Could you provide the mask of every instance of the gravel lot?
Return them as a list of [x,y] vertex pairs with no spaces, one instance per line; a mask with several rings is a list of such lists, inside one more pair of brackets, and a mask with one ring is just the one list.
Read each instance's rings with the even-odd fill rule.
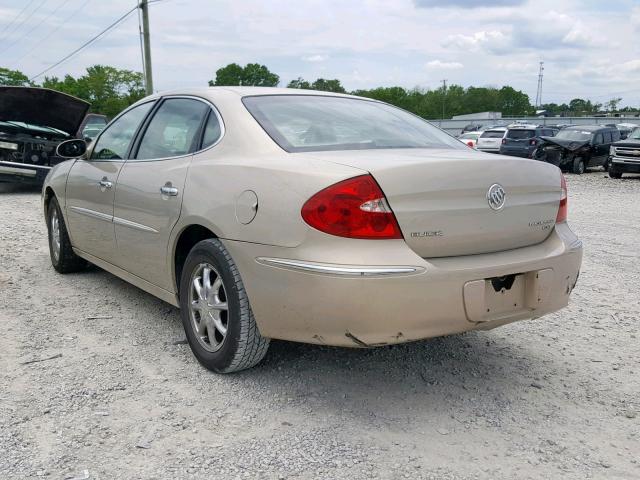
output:
[[346,478],[350,480],[380,478],[477,479],[524,478],[640,478],[640,344],[638,326],[640,314],[640,177],[612,181],[600,171],[580,176],[569,175],[570,223],[586,244],[583,270],[569,309],[535,321],[521,322],[494,330],[370,350],[354,350],[274,342],[265,362],[255,369],[230,376],[215,376],[198,365],[185,342],[178,310],[96,268],[68,276],[57,275],[50,264],[38,191],[0,186],[0,354],[0,473],[1,478],[104,479],[170,478]]

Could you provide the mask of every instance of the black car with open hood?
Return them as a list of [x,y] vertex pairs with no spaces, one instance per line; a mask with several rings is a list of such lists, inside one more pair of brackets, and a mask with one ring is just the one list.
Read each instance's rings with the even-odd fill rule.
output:
[[602,166],[606,169],[608,168],[609,149],[612,143],[620,139],[620,134],[616,127],[600,125],[580,125],[563,128],[554,137],[541,136],[541,143],[533,153],[532,158],[548,162],[560,167],[564,171],[570,171],[577,174],[584,173],[587,168]]
[[43,88],[0,86],[0,182],[18,182],[38,185],[42,183],[51,167],[65,159],[56,155],[56,147],[60,142],[78,136],[90,104],[75,97],[59,92]]

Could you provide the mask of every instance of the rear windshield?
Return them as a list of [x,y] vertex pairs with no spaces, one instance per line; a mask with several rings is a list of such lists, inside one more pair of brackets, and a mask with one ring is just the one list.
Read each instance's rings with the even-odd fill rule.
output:
[[289,152],[374,149],[405,148],[449,148],[462,149],[466,148],[458,140],[418,117],[395,107],[373,101],[348,98],[314,95],[270,95],[245,97],[242,101],[251,114],[278,145]]
[[506,137],[510,139],[527,139],[535,137],[535,130],[515,129],[510,129],[507,133]]
[[563,129],[558,132],[555,136],[555,138],[560,139],[564,139],[574,141],[587,141],[591,139],[592,132],[588,131],[569,129]]
[[458,138],[463,139],[474,139],[478,138],[479,134],[480,133],[465,133]]
[[504,136],[505,132],[504,130],[487,130],[481,134],[480,138],[501,138]]

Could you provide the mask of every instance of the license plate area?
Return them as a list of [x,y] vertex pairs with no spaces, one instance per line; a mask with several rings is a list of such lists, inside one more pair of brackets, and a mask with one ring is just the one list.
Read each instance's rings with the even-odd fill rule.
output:
[[548,303],[553,274],[553,269],[544,269],[542,270],[514,274],[471,281],[466,283],[463,290],[465,308],[468,320],[475,323],[497,320],[536,310]]

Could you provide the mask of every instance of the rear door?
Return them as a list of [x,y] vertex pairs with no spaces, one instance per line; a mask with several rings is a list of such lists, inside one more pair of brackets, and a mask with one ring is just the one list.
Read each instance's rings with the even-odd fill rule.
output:
[[129,152],[133,138],[154,103],[148,101],[125,112],[111,123],[102,133],[91,150],[88,159],[76,161],[69,172],[66,189],[66,207],[69,233],[74,247],[101,259],[113,263],[115,252],[115,240],[113,222],[113,205],[116,181]]
[[604,164],[607,154],[608,156],[609,147],[611,142],[607,143],[605,140],[608,133],[609,138],[610,140],[610,133],[606,131],[599,131],[594,135],[593,140],[593,147],[592,151],[593,153],[589,162],[589,166],[596,166]]
[[[209,103],[193,97],[166,97],[147,123],[135,147],[135,156],[126,162],[118,179],[114,207],[114,221],[118,252],[118,265],[129,272],[161,288],[172,290],[168,249],[169,236],[180,215],[185,181],[193,152],[214,143],[220,137],[221,123],[218,115]],[[205,146],[201,147],[203,131],[205,136]]]

